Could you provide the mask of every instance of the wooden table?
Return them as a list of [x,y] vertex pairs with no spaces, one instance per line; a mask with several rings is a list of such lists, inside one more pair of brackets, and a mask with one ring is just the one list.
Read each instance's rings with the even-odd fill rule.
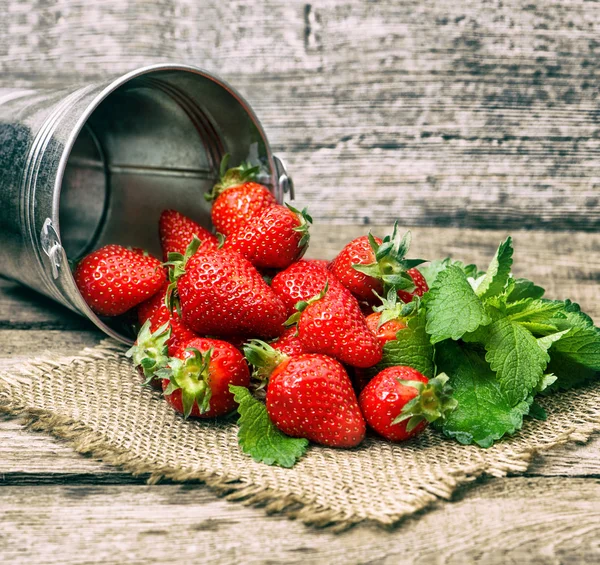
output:
[[[414,256],[436,257],[449,254],[485,266],[499,240],[509,232],[516,236],[516,274],[528,276],[546,287],[551,297],[571,297],[600,321],[600,217],[598,172],[600,154],[598,78],[600,74],[600,11],[597,3],[583,0],[459,0],[320,0],[309,4],[306,0],[123,0],[42,2],[38,0],[0,0],[0,87],[57,88],[71,82],[99,81],[152,62],[177,61],[195,64],[221,74],[241,91],[259,115],[275,151],[286,159],[297,185],[300,206],[308,204],[315,219],[313,255],[331,257],[349,237],[399,217],[404,226],[416,226]],[[0,563],[86,563],[104,561],[123,563],[239,562],[400,563],[588,563],[600,561],[600,438],[581,446],[568,446],[538,458],[525,476],[482,480],[458,492],[453,502],[441,504],[388,532],[363,526],[337,536],[217,498],[201,485],[145,485],[143,480],[81,456],[47,436],[22,430],[16,422],[0,419]],[[69,354],[102,338],[85,321],[25,289],[0,282],[0,368],[5,369],[47,349]]]
[[[25,431],[14,421],[0,419],[0,563],[87,563],[105,560],[121,563],[179,563],[206,555],[210,563],[380,563],[508,563],[590,563],[600,561],[600,436],[583,445],[570,445],[537,458],[525,476],[481,480],[458,491],[451,503],[439,503],[432,509],[407,520],[391,531],[363,526],[338,535],[310,528],[277,516],[266,516],[263,511],[219,499],[202,485],[161,484],[147,487],[143,477],[137,478],[80,455],[47,435]],[[46,349],[67,353],[96,343],[103,336],[77,316],[23,288],[3,281],[0,285],[0,369],[6,369]],[[588,267],[577,247],[565,234],[542,234],[552,252],[552,259],[538,240],[542,235],[523,231],[514,233],[517,250],[517,274],[529,273],[541,283],[548,282],[557,296],[568,293],[579,297],[598,320],[598,294],[589,294],[584,283],[573,283],[563,266],[567,261],[575,271],[598,276],[598,267]],[[422,228],[413,230],[416,256],[435,249],[484,264],[501,236],[493,231]],[[364,231],[364,227],[315,225],[313,255],[327,257],[346,240]],[[591,237],[597,250],[600,237],[595,235]]]

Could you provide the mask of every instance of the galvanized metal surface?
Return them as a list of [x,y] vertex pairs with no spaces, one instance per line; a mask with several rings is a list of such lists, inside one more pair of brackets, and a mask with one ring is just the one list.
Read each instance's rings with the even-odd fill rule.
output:
[[225,152],[232,155],[232,163],[248,160],[261,166],[265,172],[262,179],[281,203],[285,192],[293,193],[293,185],[281,160],[273,156],[261,125],[250,107],[233,88],[210,73],[185,65],[155,65],[133,71],[112,81],[56,91],[0,90],[0,275],[23,283],[89,318],[106,333],[122,341],[130,342],[132,337],[121,321],[98,318],[83,301],[74,282],[69,264],[93,249],[109,243],[138,246],[160,254],[157,228],[160,211],[169,208],[178,209],[210,229],[210,207],[202,196],[216,181],[220,162]]

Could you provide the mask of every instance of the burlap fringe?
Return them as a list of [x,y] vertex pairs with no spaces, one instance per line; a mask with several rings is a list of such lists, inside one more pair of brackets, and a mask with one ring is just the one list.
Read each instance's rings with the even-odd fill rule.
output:
[[[120,468],[134,476],[148,475],[147,483],[151,485],[166,479],[176,482],[197,481],[205,484],[217,494],[228,500],[262,508],[269,514],[281,514],[317,528],[325,528],[333,532],[341,532],[358,524],[370,522],[320,506],[311,501],[303,501],[293,496],[282,497],[280,493],[268,488],[222,477],[212,473],[184,471],[169,467],[157,467],[149,464],[125,450],[120,450],[109,445],[95,432],[78,422],[43,410],[28,408],[9,396],[7,382],[20,376],[29,378],[41,375],[50,370],[67,365],[77,360],[85,361],[123,355],[124,347],[107,338],[96,347],[83,349],[77,356],[59,358],[52,355],[21,364],[17,375],[0,374],[0,412],[17,419],[28,429],[45,432],[67,442],[74,450]],[[586,422],[564,432],[552,442],[497,460],[492,466],[477,465],[452,474],[447,484],[440,483],[433,485],[411,506],[404,511],[388,517],[385,521],[374,522],[377,526],[396,527],[402,520],[414,514],[431,508],[441,500],[451,500],[459,487],[473,482],[485,475],[500,478],[512,473],[522,473],[526,472],[534,456],[569,442],[586,443],[592,434],[600,431],[600,418],[589,417]]]

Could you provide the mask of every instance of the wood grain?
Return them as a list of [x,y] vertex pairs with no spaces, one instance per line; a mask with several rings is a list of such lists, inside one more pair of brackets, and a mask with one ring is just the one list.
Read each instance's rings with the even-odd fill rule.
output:
[[600,530],[600,485],[597,481],[553,479],[514,478],[505,480],[494,480],[463,490],[455,503],[442,505],[427,514],[406,521],[393,531],[359,527],[339,535],[311,530],[298,523],[260,515],[261,511],[217,499],[200,486],[36,486],[0,488],[0,532],[0,556],[4,562],[16,565],[40,558],[45,563],[66,565],[107,561],[123,563],[179,563],[196,559],[213,563],[405,563],[409,564],[530,563],[535,555],[538,563],[592,563],[600,559],[597,541]]
[[594,2],[553,0],[532,3],[528,0],[403,1],[325,0],[313,4],[297,0],[268,0],[261,3],[176,0],[93,3],[81,1],[0,0],[0,86],[62,86],[68,82],[101,79],[151,62],[184,61],[222,74],[248,98],[263,122],[275,150],[288,160],[303,204],[309,204],[316,219],[333,222],[388,223],[400,217],[406,224],[490,228],[570,229],[593,232],[600,226],[599,186],[600,138],[597,80],[600,73],[600,15]]

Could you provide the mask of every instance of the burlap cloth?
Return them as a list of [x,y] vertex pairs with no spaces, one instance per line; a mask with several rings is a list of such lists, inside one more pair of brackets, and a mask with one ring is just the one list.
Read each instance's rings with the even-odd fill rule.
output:
[[61,358],[45,357],[0,374],[0,410],[21,418],[33,429],[45,431],[64,439],[78,451],[118,466],[134,474],[150,474],[149,482],[153,483],[164,477],[177,481],[200,480],[229,499],[264,506],[268,512],[280,512],[313,525],[342,529],[362,521],[391,525],[441,499],[449,499],[457,487],[482,475],[503,476],[510,472],[525,472],[533,454],[570,441],[585,441],[593,431],[600,430],[600,386],[592,386],[541,400],[548,413],[547,422],[527,420],[522,431],[488,449],[460,445],[433,432],[426,432],[413,441],[397,445],[371,437],[354,450],[339,450],[313,446],[294,468],[286,469],[256,463],[241,452],[237,443],[235,423],[185,421],[166,405],[158,392],[140,386],[140,378],[123,354],[125,348],[107,339],[95,348],[83,350],[77,357]]

